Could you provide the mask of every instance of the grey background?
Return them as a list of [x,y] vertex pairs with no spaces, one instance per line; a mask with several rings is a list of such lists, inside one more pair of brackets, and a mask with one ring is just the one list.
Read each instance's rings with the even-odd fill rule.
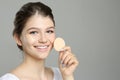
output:
[[[15,68],[22,60],[22,55],[21,51],[17,48],[14,40],[12,36],[13,22],[15,14],[21,6],[25,3],[29,1],[41,1],[50,6],[53,10],[56,22],[56,28],[57,36],[63,37],[65,40],[67,45],[71,46],[73,51],[77,57],[80,62],[80,64],[77,69],[75,73],[75,80],[120,80],[120,0],[0,0],[0,38],[0,76],[1,76],[6,73]],[[54,49],[47,60],[47,64],[45,65],[52,66],[57,66],[57,59],[58,55],[56,51]]]

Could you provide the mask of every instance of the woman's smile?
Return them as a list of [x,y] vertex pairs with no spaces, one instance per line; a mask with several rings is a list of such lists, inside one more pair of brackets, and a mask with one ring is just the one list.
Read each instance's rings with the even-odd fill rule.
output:
[[37,45],[35,46],[34,46],[37,50],[41,52],[45,52],[49,50],[49,45]]

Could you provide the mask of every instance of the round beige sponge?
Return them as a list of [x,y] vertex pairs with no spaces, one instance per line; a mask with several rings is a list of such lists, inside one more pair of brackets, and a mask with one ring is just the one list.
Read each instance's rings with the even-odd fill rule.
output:
[[56,51],[60,51],[65,45],[65,41],[61,38],[59,37],[55,39],[54,43],[54,47]]

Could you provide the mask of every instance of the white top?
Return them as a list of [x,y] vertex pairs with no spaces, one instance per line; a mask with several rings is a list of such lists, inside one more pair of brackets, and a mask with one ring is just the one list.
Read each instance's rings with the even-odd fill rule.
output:
[[[20,80],[18,77],[13,74],[9,73],[6,74],[1,77],[0,76],[0,80]],[[60,70],[57,68],[52,68],[53,72],[54,72],[54,76],[53,80],[63,80],[61,74]]]

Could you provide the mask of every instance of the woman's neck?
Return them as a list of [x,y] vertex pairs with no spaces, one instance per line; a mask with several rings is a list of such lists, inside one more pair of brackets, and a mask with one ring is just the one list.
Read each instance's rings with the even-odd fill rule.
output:
[[45,59],[37,59],[29,57],[25,57],[23,61],[23,65],[30,67],[34,67],[33,68],[35,67],[35,69],[40,69],[40,70],[44,68],[45,66]]
[[13,73],[17,75],[17,76],[21,78],[21,77],[26,76],[32,78],[36,78],[34,80],[40,79],[44,80],[42,79],[46,80],[45,77],[46,79],[46,74],[48,74],[47,69],[45,67],[45,60],[36,59],[29,57],[25,57],[21,65],[14,70],[13,69]]

